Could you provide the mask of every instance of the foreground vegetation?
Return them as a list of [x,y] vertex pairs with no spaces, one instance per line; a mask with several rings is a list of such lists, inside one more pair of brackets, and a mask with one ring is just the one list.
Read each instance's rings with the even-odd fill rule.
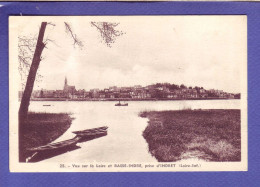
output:
[[140,113],[140,117],[147,117],[149,120],[147,128],[144,130],[143,135],[148,143],[150,153],[159,161],[164,162],[176,161],[184,159],[195,158],[211,161],[241,161],[241,144],[240,121],[240,110],[181,110],[179,111],[147,111]]
[[31,156],[31,153],[26,150],[29,148],[45,145],[53,141],[62,135],[70,127],[72,119],[69,114],[61,113],[57,114],[45,113],[29,113],[28,116],[27,120],[22,123],[22,127],[20,137],[21,135],[21,150],[20,161],[25,161],[25,159],[29,156]]

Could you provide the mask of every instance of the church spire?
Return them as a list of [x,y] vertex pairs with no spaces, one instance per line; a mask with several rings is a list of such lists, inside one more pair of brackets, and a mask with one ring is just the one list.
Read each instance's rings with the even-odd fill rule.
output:
[[67,77],[65,77],[65,84],[67,87]]
[[67,77],[65,77],[64,90],[66,90],[68,85],[67,82]]

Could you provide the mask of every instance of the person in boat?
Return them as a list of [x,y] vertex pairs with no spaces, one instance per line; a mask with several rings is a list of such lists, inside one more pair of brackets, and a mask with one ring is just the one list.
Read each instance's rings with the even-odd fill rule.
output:
[[121,104],[119,100],[119,103],[115,104],[115,106],[128,106],[128,103]]

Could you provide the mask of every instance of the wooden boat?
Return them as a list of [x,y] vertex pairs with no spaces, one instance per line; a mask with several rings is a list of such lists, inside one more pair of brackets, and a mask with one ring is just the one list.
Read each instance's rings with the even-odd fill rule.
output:
[[80,143],[88,141],[108,135],[107,134],[107,126],[103,126],[98,128],[88,129],[80,131],[74,131],[73,133],[77,135],[74,138],[67,140],[55,143],[51,143],[46,145],[27,149],[28,151],[32,151],[33,155],[27,158],[26,157],[26,162],[33,162],[41,160],[62,154],[68,151],[74,150],[81,147],[76,146],[77,143]]
[[102,133],[106,133],[107,131],[108,126],[107,128],[107,126],[103,126],[103,127],[88,129],[80,131],[73,131],[74,134],[79,135],[93,135]]
[[78,141],[81,142],[88,141],[104,136],[108,135],[107,134],[107,128],[109,127],[105,126],[103,127],[96,128],[90,129],[88,129],[80,131],[76,131],[72,132],[77,135],[75,136],[82,138]]
[[82,137],[89,137],[93,136],[106,135],[107,133],[107,131],[101,131],[99,132],[95,132],[93,133],[89,132],[85,132],[77,133],[77,136]]
[[55,143],[51,143],[46,145],[32,148],[28,148],[27,150],[32,151],[41,151],[54,150],[63,148],[72,146],[77,144],[78,142],[78,141],[82,138],[77,136],[71,139]]
[[116,103],[115,106],[128,106],[128,103],[123,103],[125,104],[120,103],[120,100],[119,103]]

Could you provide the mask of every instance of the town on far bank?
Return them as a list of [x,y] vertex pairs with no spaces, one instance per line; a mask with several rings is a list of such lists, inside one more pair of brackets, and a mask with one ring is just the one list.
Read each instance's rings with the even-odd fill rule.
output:
[[[31,100],[39,101],[43,100],[58,101],[70,100],[83,101],[104,101],[127,100],[186,100],[219,99],[240,99],[240,93],[228,93],[221,90],[211,89],[207,90],[202,87],[188,87],[184,85],[179,85],[167,83],[158,83],[150,85],[144,87],[139,85],[128,87],[122,87],[112,86],[108,88],[103,89],[90,89],[88,92],[84,89],[80,89],[78,90],[73,86],[68,85],[67,77],[65,78],[63,90],[48,90],[44,89],[40,90],[34,90],[31,96]],[[19,99],[21,99],[23,92],[19,90]]]

